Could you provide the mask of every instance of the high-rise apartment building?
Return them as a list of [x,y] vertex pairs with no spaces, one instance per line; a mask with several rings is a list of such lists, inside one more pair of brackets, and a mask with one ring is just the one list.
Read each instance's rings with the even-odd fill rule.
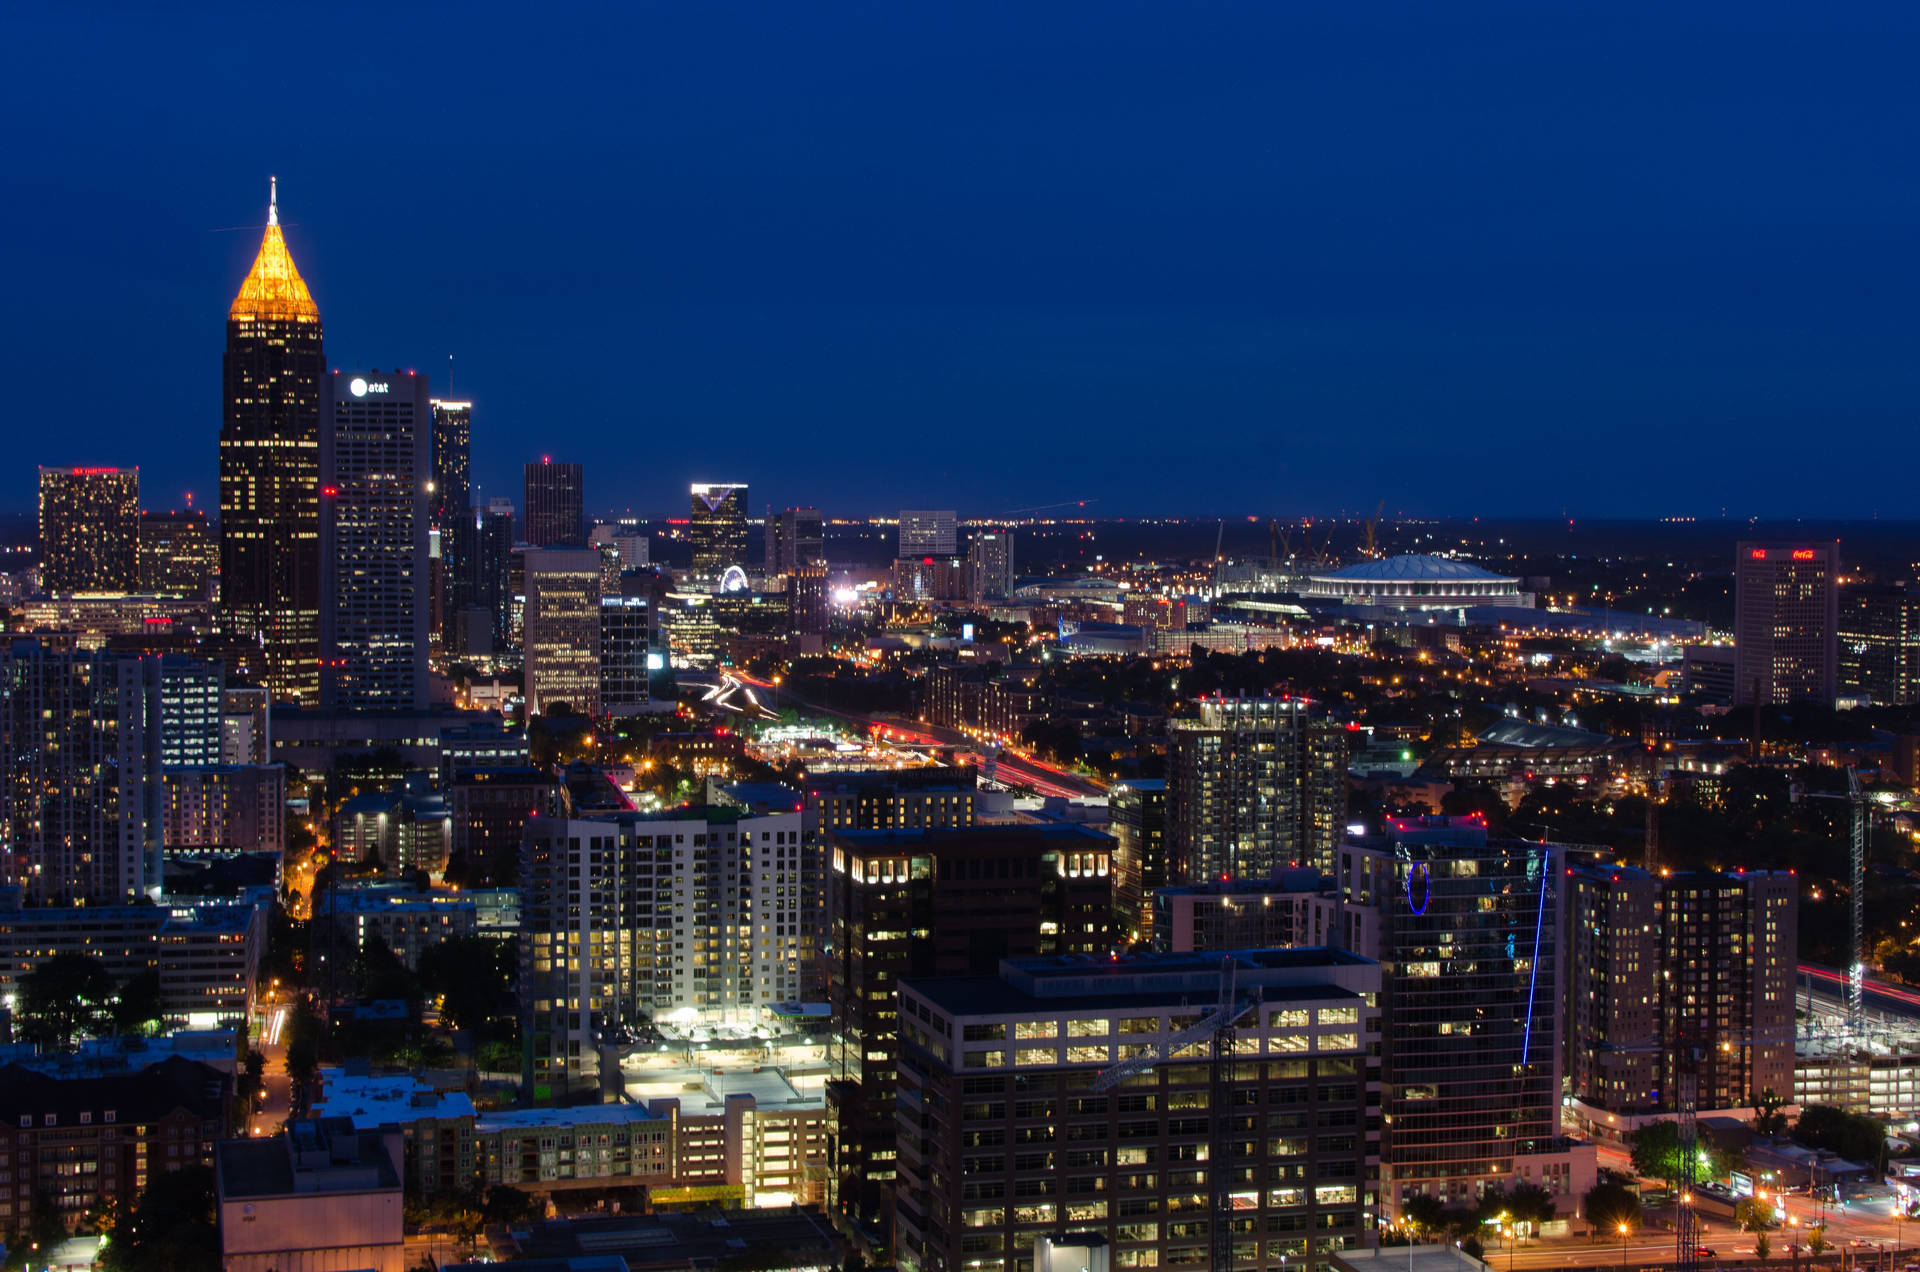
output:
[[1735,568],[1735,705],[1775,705],[1799,701],[1832,705],[1838,692],[1839,548],[1837,540],[1799,543],[1742,542],[1737,545]]
[[903,977],[992,976],[1003,958],[1049,955],[1105,955],[1111,943],[1111,838],[1082,825],[1052,824],[952,828],[825,831],[829,932],[826,980],[835,1025],[828,1096],[837,1147],[839,1199],[863,1216],[878,1217],[890,1200],[895,1158],[895,1065],[899,1035],[896,988]]
[[1566,881],[1568,959],[1565,1064],[1572,1111],[1601,1133],[1618,1133],[1618,1118],[1676,1112],[1685,1057],[1694,1056],[1695,1106],[1702,1111],[1750,1108],[1766,1090],[1788,1099],[1794,1079],[1794,985],[1797,961],[1797,879],[1787,871],[1681,872],[1657,877],[1630,867],[1591,865],[1570,869]]
[[[1100,1268],[1230,1267],[1246,1272],[1317,1272],[1339,1251],[1364,1247],[1374,1239],[1380,1111],[1381,967],[1342,950],[1304,948],[1201,955],[1136,956],[1115,961],[1013,960],[982,976],[908,980],[901,984],[895,1261],[902,1272],[954,1272],[982,1268],[1078,1269],[1089,1260],[1048,1258],[1043,1245],[1096,1247]],[[1178,1048],[1176,1036],[1224,1001],[1240,1007],[1231,1050],[1215,1067],[1201,1044]],[[1211,1194],[1224,1182],[1230,1233],[1210,1231]],[[1132,1072],[1115,1070],[1155,1048],[1173,1048],[1173,1058]],[[1112,1090],[1095,1089],[1104,1074],[1119,1078]]]
[[525,631],[524,648],[526,700],[528,715],[544,714],[554,703],[563,702],[581,715],[600,715],[601,563],[597,549],[534,549],[525,553]]
[[208,598],[219,559],[205,511],[190,508],[182,512],[145,512],[140,516],[137,590],[143,594],[177,596],[192,599]]
[[42,588],[51,595],[64,596],[79,593],[132,593],[138,588],[140,531],[138,468],[44,467],[39,468],[39,528]]
[[[1472,1198],[1488,1185],[1539,1184],[1558,1197],[1574,1197],[1592,1184],[1592,1150],[1572,1151],[1559,1139],[1562,958],[1560,891],[1563,852],[1554,845],[1491,837],[1480,818],[1389,818],[1383,837],[1341,847],[1340,880],[1348,924],[1338,944],[1381,962],[1385,1013],[1382,1181],[1382,1206],[1397,1214],[1410,1196],[1425,1195],[1452,1202]],[[1356,924],[1360,911],[1373,911],[1369,928]]]
[[321,444],[322,667],[320,704],[325,711],[421,711],[428,705],[429,572],[428,565],[431,410],[426,377],[409,372],[335,372],[323,382]]
[[1920,590],[1902,585],[1857,585],[1841,589],[1838,646],[1840,692],[1866,698],[1875,705],[1909,705],[1920,701]]
[[540,463],[527,463],[524,468],[525,541],[535,547],[584,547],[587,531],[584,512],[584,482],[582,465],[575,463],[556,463],[544,458]]
[[1155,891],[1168,884],[1166,846],[1167,783],[1161,779],[1132,779],[1115,782],[1109,791],[1110,830],[1114,837],[1115,918],[1116,936],[1136,947],[1146,947],[1153,939]]
[[695,580],[712,584],[718,583],[729,567],[745,565],[747,550],[748,486],[744,483],[693,483],[690,488],[690,534],[692,550],[692,570]]
[[1338,895],[1329,877],[1307,867],[1285,872],[1278,879],[1210,883],[1157,889],[1150,898],[1154,914],[1151,949],[1163,953],[1210,952],[1314,946],[1336,942],[1341,932]]
[[161,767],[168,771],[217,767],[224,762],[224,723],[226,708],[226,671],[224,663],[175,655],[164,655],[147,659],[147,676],[158,697],[158,739]]
[[142,658],[47,645],[33,638],[16,637],[0,649],[0,837],[0,885],[17,886],[35,904],[126,902],[160,884],[162,839],[160,750],[156,700]]
[[702,806],[593,819],[533,818],[526,823],[521,854],[520,997],[530,1090],[555,1096],[599,1078],[617,1082],[617,1066],[603,1075],[594,1041],[642,1018],[681,1013],[688,1020],[752,1025],[763,1021],[770,1010],[798,998],[801,819],[799,812],[753,815],[736,808]]
[[264,687],[252,685],[228,685],[224,692],[221,725],[221,763],[225,765],[265,765],[272,759],[270,694]]
[[967,551],[971,598],[975,604],[1010,598],[1014,589],[1014,542],[1011,528],[975,532],[969,541]]
[[957,552],[957,519],[954,510],[904,510],[899,513],[897,558],[903,558],[927,555],[952,556]]
[[1339,724],[1312,718],[1307,701],[1296,699],[1218,699],[1199,702],[1197,717],[1168,722],[1167,853],[1169,883],[1268,878],[1281,868],[1302,865],[1330,871],[1347,822],[1347,737]]
[[224,412],[220,442],[220,586],[222,616],[228,634],[262,643],[265,680],[275,698],[310,706],[318,703],[320,642],[319,487],[319,398],[325,369],[320,314],[287,249],[277,218],[277,203],[270,197],[268,224],[256,259],[230,308],[223,371]]

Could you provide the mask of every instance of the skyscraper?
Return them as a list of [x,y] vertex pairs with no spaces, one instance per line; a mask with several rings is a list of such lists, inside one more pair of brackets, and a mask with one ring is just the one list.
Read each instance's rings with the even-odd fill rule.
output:
[[784,578],[788,601],[789,630],[808,634],[827,631],[828,614],[823,522],[819,510],[812,508],[789,508],[767,521],[767,568],[769,576]]
[[139,549],[138,468],[54,467],[39,468],[39,525],[43,589],[57,596],[84,592],[125,593],[136,591],[139,579]]
[[692,543],[692,571],[696,581],[716,583],[730,566],[744,566],[746,558],[748,486],[744,483],[694,483],[690,489],[690,535]]
[[951,556],[957,551],[957,519],[954,510],[903,510],[899,515],[897,557],[903,558],[928,555]]
[[1843,590],[1840,601],[1839,674],[1841,692],[1865,697],[1875,705],[1908,705],[1920,700],[1920,591],[1904,585],[1855,585]]
[[617,593],[603,594],[600,601],[599,694],[601,711],[611,717],[629,716],[642,712],[650,701],[650,678],[654,659],[665,659],[664,651],[655,648],[650,597],[642,595],[623,595]]
[[418,711],[427,707],[429,413],[427,376],[375,370],[363,373],[334,371],[323,384],[320,458],[322,506],[321,706],[326,710]]
[[466,585],[469,577],[463,559],[471,544],[470,445],[471,401],[430,399],[432,414],[430,516],[432,539],[437,546],[434,600],[436,631],[443,640],[455,614],[470,601]]
[[1382,838],[1341,847],[1340,877],[1346,909],[1377,913],[1376,944],[1343,942],[1383,967],[1384,1042],[1381,1201],[1395,1214],[1416,1194],[1451,1202],[1476,1197],[1485,1186],[1529,1179],[1558,1195],[1583,1192],[1593,1183],[1592,1149],[1586,1149],[1580,1177],[1572,1173],[1574,1157],[1559,1138],[1562,969],[1559,890],[1563,851],[1554,845],[1491,837],[1478,818],[1390,818]]
[[18,886],[34,903],[122,903],[160,883],[163,817],[158,685],[150,685],[141,657],[54,646],[18,636],[0,648],[0,818],[0,884]]
[[1167,841],[1168,882],[1191,883],[1227,879],[1265,879],[1291,864],[1330,870],[1347,821],[1346,734],[1338,724],[1310,718],[1307,702],[1297,699],[1202,700],[1197,717],[1168,722]]
[[312,706],[319,697],[319,395],[325,367],[320,314],[288,251],[277,218],[277,200],[270,191],[268,223],[255,261],[230,308],[223,372],[224,414],[220,442],[221,605],[228,633],[262,642],[266,682],[276,698]]
[[1838,692],[1839,548],[1837,540],[1799,543],[1742,542],[1737,545],[1735,568],[1735,705],[1774,705],[1802,701],[1832,705]]
[[512,637],[514,592],[511,582],[515,536],[513,507],[510,500],[495,497],[484,507],[473,507],[470,516],[470,547],[465,551],[468,605],[487,610],[491,616],[493,649],[506,647]]
[[526,542],[535,547],[581,547],[585,545],[587,532],[584,515],[582,466],[577,463],[556,463],[544,458],[540,463],[529,463],[524,466],[524,529]]
[[1166,848],[1167,782],[1159,779],[1132,779],[1114,783],[1110,790],[1111,830],[1116,842],[1113,864],[1115,879],[1115,935],[1144,947],[1153,939],[1154,892],[1168,883]]
[[968,551],[971,598],[974,603],[1009,598],[1013,591],[1014,567],[1013,531],[1009,529],[976,532],[969,542]]
[[555,702],[563,702],[581,715],[600,715],[601,554],[595,549],[536,549],[525,552],[525,695],[528,715],[544,714]]

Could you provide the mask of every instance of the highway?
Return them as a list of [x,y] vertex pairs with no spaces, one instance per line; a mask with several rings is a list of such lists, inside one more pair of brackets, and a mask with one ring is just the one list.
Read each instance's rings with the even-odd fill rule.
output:
[[[1873,1007],[1901,1017],[1920,1018],[1920,994],[1903,986],[1895,985],[1869,975],[1863,978],[1863,1006]],[[1831,999],[1837,1004],[1844,1004],[1848,976],[1842,971],[1812,963],[1802,963],[1797,966],[1797,972],[1818,996]]]

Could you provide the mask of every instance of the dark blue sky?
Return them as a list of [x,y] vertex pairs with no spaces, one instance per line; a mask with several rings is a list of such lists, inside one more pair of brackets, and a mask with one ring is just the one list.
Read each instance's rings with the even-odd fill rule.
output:
[[543,453],[588,461],[590,505],[683,514],[689,479],[747,479],[756,505],[807,502],[850,515],[947,504],[976,514],[1097,495],[1100,514],[1372,510],[1455,513],[1911,515],[1920,373],[1920,142],[1912,68],[1920,62],[1920,10],[1910,4],[1332,3],[690,3],[667,5],[15,5],[0,20],[0,107],[7,121],[0,232],[8,246],[0,357],[9,390],[0,507],[30,507],[36,463],[140,463],[148,506],[214,498],[224,312],[257,244],[269,171],[279,174],[289,241],[321,307],[333,366],[414,366],[476,401],[475,471],[487,494],[518,493],[518,464]]

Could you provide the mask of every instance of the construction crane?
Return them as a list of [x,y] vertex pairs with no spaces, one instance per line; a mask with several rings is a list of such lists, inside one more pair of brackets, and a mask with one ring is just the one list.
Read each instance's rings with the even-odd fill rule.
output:
[[1793,792],[1796,800],[1803,794],[1810,798],[1848,801],[1852,809],[1850,832],[1850,958],[1847,992],[1847,1022],[1850,1030],[1859,1029],[1863,1012],[1863,990],[1866,958],[1864,920],[1864,870],[1871,802],[1864,794],[1855,767],[1847,766],[1848,790],[1846,794],[1823,792]]
[[1276,569],[1281,567],[1283,560],[1282,553],[1285,552],[1287,557],[1291,558],[1291,527],[1285,531],[1280,530],[1277,519],[1269,517],[1270,541],[1270,558],[1272,566]]
[[1263,998],[1259,986],[1244,996],[1236,993],[1237,963],[1231,954],[1221,960],[1219,977],[1220,991],[1218,1005],[1200,1020],[1148,1046],[1142,1053],[1118,1062],[1096,1075],[1089,1089],[1095,1093],[1109,1092],[1130,1078],[1171,1060],[1203,1039],[1209,1043],[1210,1082],[1208,1143],[1210,1267],[1215,1272],[1232,1272],[1231,1200],[1232,1172],[1226,1163],[1230,1098],[1234,1078],[1232,1061],[1235,1025]]
[[1384,498],[1377,505],[1374,515],[1364,523],[1365,545],[1365,554],[1369,559],[1378,556],[1376,545],[1376,534],[1384,509]]
[[1062,508],[1075,507],[1083,507],[1100,501],[1096,498],[1085,498],[1010,510],[996,514],[996,518],[1009,518],[1021,515]]

